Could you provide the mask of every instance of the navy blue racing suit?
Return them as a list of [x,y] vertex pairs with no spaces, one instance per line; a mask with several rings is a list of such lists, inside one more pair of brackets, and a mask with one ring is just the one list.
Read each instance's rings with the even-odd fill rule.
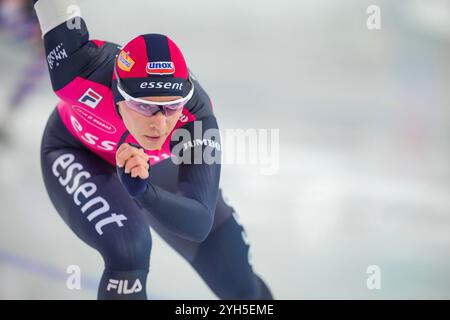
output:
[[[176,164],[168,158],[159,158],[151,164],[149,182],[145,192],[137,196],[131,196],[123,186],[113,161],[115,152],[122,143],[135,141],[124,125],[110,93],[114,58],[118,51],[118,46],[109,42],[90,40],[84,20],[80,19],[80,29],[67,28],[64,10],[52,16],[51,12],[60,0],[38,0],[36,5],[43,32],[53,89],[62,100],[50,116],[43,135],[41,147],[41,162],[42,174],[48,194],[56,210],[71,230],[85,243],[99,252],[103,258],[105,267],[98,290],[98,299],[147,299],[146,288],[152,244],[151,234],[153,230],[184,258],[188,261],[219,299],[271,299],[272,295],[264,282],[254,271],[248,259],[249,249],[243,227],[238,221],[234,209],[225,203],[219,188],[220,163]],[[218,128],[209,97],[198,81],[194,77],[196,92],[183,111],[186,119],[194,119],[202,122],[204,130]],[[192,132],[194,122],[180,120],[180,127]],[[197,148],[207,149],[212,146],[202,144],[192,148],[192,153]],[[111,141],[102,140],[100,134],[106,137]],[[106,120],[98,115],[109,115]]]

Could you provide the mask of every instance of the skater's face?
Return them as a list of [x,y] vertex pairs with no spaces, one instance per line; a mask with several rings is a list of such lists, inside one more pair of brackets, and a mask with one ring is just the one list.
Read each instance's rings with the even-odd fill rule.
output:
[[[143,147],[148,150],[156,150],[160,149],[169,134],[174,128],[178,120],[182,113],[182,109],[178,110],[170,115],[164,115],[161,111],[151,116],[146,116],[139,113],[128,107],[123,100],[122,102],[118,102],[119,107],[119,111],[123,119],[125,125],[129,131],[139,143]],[[161,96],[157,97],[145,97],[140,99],[156,102],[163,102],[174,101],[183,98],[180,96]]]

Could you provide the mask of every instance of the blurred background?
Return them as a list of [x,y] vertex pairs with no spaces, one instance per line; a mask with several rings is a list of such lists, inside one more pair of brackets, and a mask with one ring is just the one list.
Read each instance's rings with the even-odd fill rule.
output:
[[[450,48],[450,0],[301,0],[254,1],[220,0],[132,0],[126,1],[78,0],[93,39],[103,39],[123,44],[141,33],[157,32],[169,35],[181,48],[189,65],[213,100],[221,129],[280,129],[279,168],[274,175],[262,175],[260,165],[223,165],[221,186],[240,216],[250,240],[255,271],[265,279],[278,299],[450,299],[450,291]],[[100,255],[77,238],[60,219],[47,196],[40,173],[39,144],[46,121],[57,100],[51,89],[38,27],[20,0],[2,0],[0,18],[0,295],[1,299],[94,299],[103,267]],[[152,299],[216,299],[190,266],[153,232],[154,241],[147,289]],[[82,290],[68,290],[66,268],[70,265],[79,265],[82,273]],[[366,25],[368,5],[378,5],[381,10],[381,30],[369,30]],[[369,290],[366,284],[370,264],[381,269],[381,289]]]

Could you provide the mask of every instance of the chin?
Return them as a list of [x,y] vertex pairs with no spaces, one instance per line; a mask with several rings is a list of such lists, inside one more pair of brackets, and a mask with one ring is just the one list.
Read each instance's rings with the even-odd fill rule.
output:
[[[159,150],[162,146],[163,143],[158,141],[159,142],[150,142],[145,140],[143,141],[139,141],[140,145],[146,149],[147,150]],[[161,140],[163,140],[162,138]]]
[[158,150],[160,149],[162,145],[160,144],[156,145],[152,145],[144,147],[147,150],[153,151],[154,150]]

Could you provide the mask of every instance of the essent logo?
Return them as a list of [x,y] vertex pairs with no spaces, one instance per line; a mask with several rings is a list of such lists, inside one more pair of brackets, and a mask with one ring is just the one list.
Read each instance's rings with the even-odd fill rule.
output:
[[152,81],[150,82],[143,82],[140,84],[140,88],[143,89],[161,89],[180,90],[181,92],[183,84],[184,83],[179,83],[173,82],[175,83],[169,82],[158,82]]
[[113,151],[117,144],[116,142],[105,140],[100,140],[100,138],[95,135],[88,132],[85,132],[83,127],[77,119],[72,115],[70,117],[71,123],[73,128],[81,138],[84,141],[90,145],[94,146],[99,149],[101,150],[108,151]]

